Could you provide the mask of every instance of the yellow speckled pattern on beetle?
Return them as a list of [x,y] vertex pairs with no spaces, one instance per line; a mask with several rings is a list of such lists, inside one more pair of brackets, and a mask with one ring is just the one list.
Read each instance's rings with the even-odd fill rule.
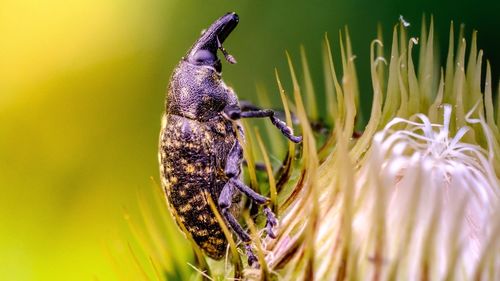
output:
[[[173,114],[165,114],[160,139],[160,169],[163,187],[168,199],[169,206],[178,223],[182,223],[190,233],[193,239],[204,252],[213,259],[221,259],[226,251],[227,241],[218,222],[215,217],[207,200],[206,195],[217,199],[226,181],[218,175],[223,174],[225,163],[225,157],[234,143],[236,137],[232,127],[232,122],[220,117],[207,122],[201,122]],[[237,217],[237,208],[233,208],[233,214]],[[233,199],[238,202],[239,197]]]

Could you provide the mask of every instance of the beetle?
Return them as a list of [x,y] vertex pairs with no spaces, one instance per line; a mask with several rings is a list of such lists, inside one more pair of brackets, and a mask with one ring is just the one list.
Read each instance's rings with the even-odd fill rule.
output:
[[268,206],[269,199],[259,194],[243,183],[241,177],[244,135],[239,119],[244,118],[268,118],[287,138],[296,143],[301,142],[302,137],[293,135],[292,129],[276,117],[273,110],[240,107],[236,93],[222,81],[222,65],[217,53],[219,49],[230,64],[236,63],[235,59],[225,50],[222,44],[240,21],[238,16],[235,12],[226,14],[219,18],[202,34],[180,61],[174,70],[169,83],[159,142],[159,159],[161,180],[170,210],[177,222],[193,239],[206,255],[216,260],[222,259],[226,251],[227,240],[209,204],[208,196],[215,202],[226,223],[243,243],[250,266],[257,261],[251,245],[251,238],[238,222],[239,202],[242,192],[258,205],[264,205],[263,211],[266,216],[266,231],[268,236],[275,238],[275,232],[278,222],[274,214]]

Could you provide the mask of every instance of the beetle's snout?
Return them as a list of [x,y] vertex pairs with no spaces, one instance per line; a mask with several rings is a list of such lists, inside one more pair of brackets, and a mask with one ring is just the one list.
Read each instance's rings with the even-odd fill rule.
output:
[[187,58],[188,61],[197,65],[205,65],[214,66],[217,71],[221,72],[221,65],[216,52],[220,49],[229,63],[236,63],[236,60],[230,55],[227,52],[222,45],[229,35],[235,28],[239,21],[239,17],[235,12],[231,12],[224,15],[218,19],[208,28],[206,30],[195,43],[188,53]]
[[220,18],[218,21],[221,21],[222,25],[220,30],[217,35],[219,41],[221,45],[229,35],[234,29],[237,25],[239,21],[239,16],[234,12],[230,13],[228,13]]

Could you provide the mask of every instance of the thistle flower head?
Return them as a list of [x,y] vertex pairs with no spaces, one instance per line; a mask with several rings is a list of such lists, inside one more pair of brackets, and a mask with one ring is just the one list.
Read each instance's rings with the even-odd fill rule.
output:
[[[452,273],[450,264],[463,270],[465,278],[456,279],[470,279],[490,237],[495,219],[494,212],[498,210],[498,191],[499,183],[488,157],[487,151],[478,145],[462,142],[464,136],[469,130],[468,126],[459,128],[455,135],[450,135],[450,125],[452,110],[451,105],[443,105],[443,124],[433,124],[424,114],[418,114],[409,120],[399,118],[395,118],[374,136],[367,160],[359,171],[358,177],[357,192],[367,193],[360,210],[355,217],[353,226],[357,241],[369,240],[370,229],[376,224],[384,224],[384,253],[382,271],[395,263],[406,262],[406,267],[400,267],[400,279],[419,276],[423,278],[441,279]],[[378,219],[374,214],[384,211],[384,216]],[[372,188],[378,184],[382,185],[377,188]]]

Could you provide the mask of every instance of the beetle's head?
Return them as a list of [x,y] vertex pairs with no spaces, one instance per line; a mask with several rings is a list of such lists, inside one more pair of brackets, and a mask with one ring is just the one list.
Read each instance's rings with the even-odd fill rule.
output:
[[215,68],[220,73],[222,69],[221,63],[217,55],[217,51],[220,49],[227,61],[234,64],[236,62],[234,58],[226,52],[222,45],[225,40],[238,24],[239,18],[236,13],[232,12],[233,13],[228,13],[218,19],[207,29],[203,33],[188,52],[187,56],[185,60],[193,64],[211,66]]

